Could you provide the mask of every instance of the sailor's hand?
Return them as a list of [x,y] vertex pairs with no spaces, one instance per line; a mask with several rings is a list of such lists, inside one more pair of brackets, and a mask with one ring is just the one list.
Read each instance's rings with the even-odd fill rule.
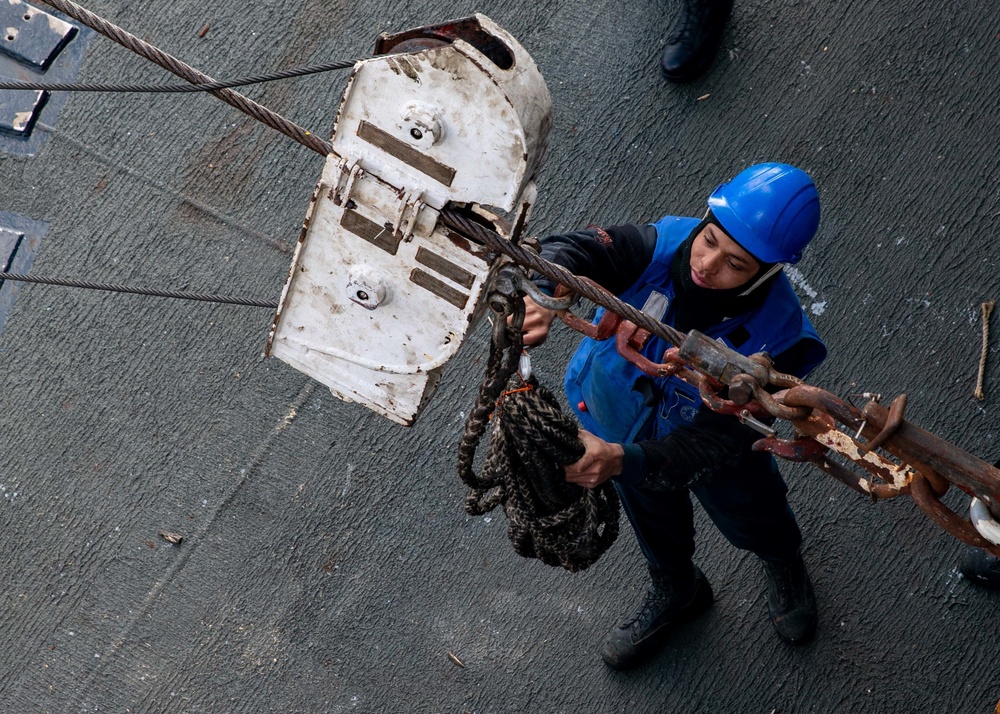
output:
[[593,489],[610,478],[621,473],[624,455],[624,450],[621,444],[608,442],[586,431],[581,429],[578,435],[586,449],[584,456],[576,462],[565,466],[566,480]]
[[524,338],[524,345],[529,347],[540,345],[547,339],[553,321],[556,315],[555,311],[543,307],[525,295],[525,316],[522,331]]

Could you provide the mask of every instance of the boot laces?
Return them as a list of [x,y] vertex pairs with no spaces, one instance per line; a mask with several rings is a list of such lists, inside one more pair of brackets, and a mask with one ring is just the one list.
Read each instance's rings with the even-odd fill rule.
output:
[[649,587],[641,605],[623,625],[623,629],[633,628],[639,631],[646,629],[663,611],[670,603],[674,594],[674,585],[668,581],[660,582],[654,581]]
[[783,610],[797,601],[800,588],[796,584],[801,579],[798,564],[788,564],[769,562],[764,562],[770,576],[769,580],[777,602]]
[[683,10],[667,42],[673,44],[690,39],[705,22],[711,10],[711,5],[704,0],[684,0]]

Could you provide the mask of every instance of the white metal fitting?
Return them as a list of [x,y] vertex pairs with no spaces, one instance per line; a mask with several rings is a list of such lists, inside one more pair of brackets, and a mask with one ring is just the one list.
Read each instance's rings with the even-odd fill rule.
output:
[[[467,18],[380,37],[375,57],[356,63],[338,111],[329,155],[311,201],[265,351],[327,385],[338,398],[363,404],[402,425],[412,424],[435,390],[448,360],[456,353],[469,330],[484,313],[485,287],[498,266],[488,249],[438,224],[439,211],[447,205],[475,213],[505,238],[517,240],[536,197],[534,179],[544,157],[551,117],[551,98],[539,70],[524,48],[508,33],[482,14]],[[493,209],[508,214],[502,220]]]
[[423,149],[427,149],[441,142],[445,135],[445,127],[442,122],[440,110],[429,104],[417,101],[412,101],[404,105],[402,113],[402,129],[414,145]]
[[978,498],[973,497],[970,507],[970,520],[980,535],[994,545],[1000,545],[1000,523],[993,517],[986,504]]

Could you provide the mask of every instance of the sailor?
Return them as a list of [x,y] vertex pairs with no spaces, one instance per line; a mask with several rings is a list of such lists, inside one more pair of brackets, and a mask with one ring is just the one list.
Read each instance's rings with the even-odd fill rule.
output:
[[[708,581],[693,561],[695,546],[691,494],[695,495],[716,526],[735,547],[755,552],[763,565],[770,617],[781,638],[792,644],[804,643],[814,634],[817,612],[813,589],[800,551],[801,533],[786,498],[787,488],[771,455],[750,450],[760,435],[730,416],[717,414],[703,406],[696,390],[677,378],[651,379],[617,353],[614,339],[599,341],[586,338],[572,357],[565,378],[566,393],[583,427],[584,457],[565,468],[567,480],[591,489],[612,478],[648,565],[650,583],[643,602],[607,635],[601,657],[613,669],[627,669],[644,661],[664,644],[671,627],[706,611],[714,598]],[[624,301],[682,331],[698,330],[744,354],[770,353],[776,369],[803,378],[826,357],[826,349],[800,305],[781,266],[798,262],[818,227],[820,211],[817,190],[807,173],[786,164],[766,163],[750,167],[712,192],[703,219],[667,216],[652,224],[593,228],[543,239],[542,256],[574,273],[591,278]],[[538,345],[546,339],[555,314],[526,297],[525,344]],[[670,344],[653,336],[641,352],[657,363]],[[542,291],[551,292],[555,284],[538,277]]]

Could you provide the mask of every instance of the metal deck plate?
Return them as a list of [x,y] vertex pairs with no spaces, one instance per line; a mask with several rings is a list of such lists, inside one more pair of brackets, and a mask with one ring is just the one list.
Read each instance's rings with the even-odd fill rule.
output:
[[78,30],[75,26],[50,14],[18,0],[9,0],[5,3],[0,3],[0,51],[18,61],[29,65],[42,71],[46,70],[62,49],[73,37]]
[[[79,28],[57,16],[54,12],[45,12],[18,0],[0,0],[0,61],[0,78],[31,82],[63,83],[75,80],[94,33],[87,28]],[[41,148],[55,123],[61,108],[70,97],[70,92],[49,93],[41,90],[0,90],[0,153],[27,156],[32,156]]]

